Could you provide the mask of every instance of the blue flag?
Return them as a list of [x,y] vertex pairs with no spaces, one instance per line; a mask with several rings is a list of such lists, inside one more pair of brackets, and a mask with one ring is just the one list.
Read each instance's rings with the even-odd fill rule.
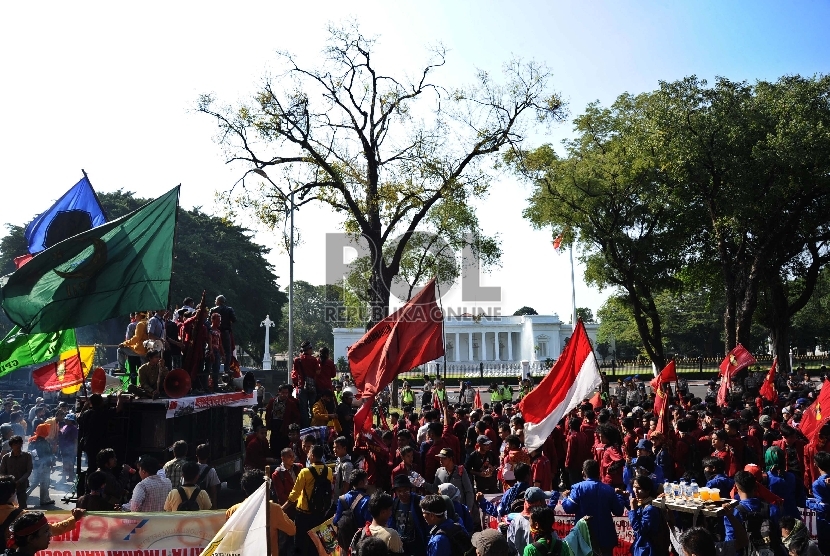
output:
[[51,207],[27,225],[25,232],[29,253],[36,254],[64,240],[106,223],[106,218],[103,210],[87,177],[85,176],[68,191]]

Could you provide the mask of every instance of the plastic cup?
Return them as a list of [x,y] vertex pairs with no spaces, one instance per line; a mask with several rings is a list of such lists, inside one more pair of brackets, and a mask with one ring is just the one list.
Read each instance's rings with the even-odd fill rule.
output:
[[710,490],[710,496],[712,501],[720,501],[720,493],[719,489],[713,488],[711,489]]
[[707,487],[703,487],[701,488],[700,489],[700,499],[705,502],[710,500],[710,491]]

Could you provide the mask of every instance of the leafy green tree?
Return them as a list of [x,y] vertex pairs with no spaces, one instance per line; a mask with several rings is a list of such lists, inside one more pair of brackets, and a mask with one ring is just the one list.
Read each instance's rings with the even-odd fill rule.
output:
[[577,307],[576,312],[577,318],[582,320],[586,324],[595,322],[593,312],[590,308],[582,307]]
[[538,315],[537,311],[531,307],[527,306],[524,306],[519,309],[513,313],[514,316],[531,315]]
[[[241,202],[267,224],[276,225],[291,211],[293,197],[297,206],[316,201],[327,205],[346,217],[345,231],[367,242],[371,260],[367,298],[371,309],[370,324],[388,315],[390,288],[416,232],[436,230],[429,222],[443,206],[451,210],[486,195],[491,181],[483,164],[496,154],[520,146],[529,118],[546,121],[561,119],[564,111],[559,97],[548,92],[548,71],[536,64],[512,61],[505,66],[506,83],[498,85],[487,72],[479,72],[475,86],[448,91],[432,79],[436,70],[445,64],[445,49],[436,49],[430,62],[412,79],[388,75],[376,66],[375,41],[364,36],[356,26],[329,29],[330,37],[319,68],[306,68],[288,53],[278,55],[284,69],[274,78],[266,77],[264,85],[251,101],[235,107],[216,107],[212,95],[202,95],[197,110],[212,117],[219,125],[219,142],[229,154],[228,161],[240,163],[243,170]],[[481,243],[474,239],[469,243],[474,249]],[[466,226],[478,232],[475,222]]]
[[[279,289],[272,267],[265,258],[268,249],[252,242],[248,231],[224,219],[204,214],[198,207],[188,211],[180,208],[175,239],[173,271],[171,286],[171,307],[178,307],[184,298],[189,296],[198,300],[205,289],[207,302],[212,306],[215,297],[221,293],[236,312],[237,320],[234,330],[235,343],[259,362],[263,358],[264,348],[260,323],[268,313],[276,320],[288,298]],[[108,219],[113,220],[138,208],[150,200],[136,197],[132,193],[120,191],[98,194]],[[115,320],[79,330],[79,340],[85,343],[116,343],[121,341],[127,323]],[[12,253],[21,254],[19,242],[24,228],[17,226],[8,226],[10,234],[0,241],[0,257],[5,263]]]
[[[338,315],[336,306],[332,304],[325,285],[316,286],[304,281],[294,281],[294,304],[293,311],[294,337],[298,339],[298,343],[307,339],[316,347],[325,345],[331,348],[333,344],[333,328],[334,318]],[[279,335],[275,345],[279,351],[285,351],[287,347],[287,334]],[[288,330],[287,304],[281,314],[280,323],[280,330]],[[287,286],[285,290],[287,296]]]

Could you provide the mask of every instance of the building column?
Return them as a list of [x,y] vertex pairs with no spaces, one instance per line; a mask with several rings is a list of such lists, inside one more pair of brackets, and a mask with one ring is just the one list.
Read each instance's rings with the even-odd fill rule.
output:
[[496,361],[500,361],[500,353],[499,340],[500,332],[496,331],[494,334],[494,339],[495,339],[494,343],[495,359]]
[[468,334],[468,352],[469,358],[468,356],[469,361],[473,361],[473,349],[474,333],[470,332]]
[[513,361],[512,344],[512,332],[507,332],[507,337],[508,357],[508,361]]
[[481,334],[481,360],[483,361],[487,361],[486,338],[486,332],[482,331]]
[[458,362],[459,360],[460,362],[460,351],[459,334],[457,331],[454,335],[455,340],[454,341],[454,361]]

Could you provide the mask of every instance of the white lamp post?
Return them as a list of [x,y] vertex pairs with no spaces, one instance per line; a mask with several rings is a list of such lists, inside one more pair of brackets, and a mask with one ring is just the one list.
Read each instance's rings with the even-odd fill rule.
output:
[[269,315],[266,315],[266,319],[261,322],[261,327],[265,327],[265,339],[264,354],[263,358],[262,365],[263,370],[271,370],[270,340],[270,328],[275,326],[274,322],[270,320]]

